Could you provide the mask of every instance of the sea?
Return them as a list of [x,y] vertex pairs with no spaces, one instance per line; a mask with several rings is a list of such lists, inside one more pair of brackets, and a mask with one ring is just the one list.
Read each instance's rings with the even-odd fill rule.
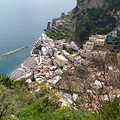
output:
[[[76,0],[0,0],[0,69],[0,74],[8,75],[11,73],[20,66],[22,62],[24,62],[29,56],[30,58],[30,51],[32,47],[34,44],[35,39],[41,37],[41,34],[44,32],[43,29],[46,28],[47,24],[48,21],[52,21],[52,18],[59,17],[61,17],[60,16],[62,12],[66,13],[73,9],[76,5]],[[2,55],[10,51],[12,51],[22,47],[24,47],[25,46],[29,46],[29,47],[13,54],[3,57],[1,55]]]

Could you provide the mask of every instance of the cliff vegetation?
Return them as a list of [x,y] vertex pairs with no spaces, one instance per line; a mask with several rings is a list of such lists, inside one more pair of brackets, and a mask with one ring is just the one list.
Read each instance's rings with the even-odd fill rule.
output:
[[78,43],[80,43],[87,39],[92,34],[106,34],[108,33],[119,25],[120,13],[120,5],[119,7],[120,1],[118,0],[77,0],[77,6],[73,9],[72,14],[72,20],[75,21],[76,27],[74,35],[75,41]]

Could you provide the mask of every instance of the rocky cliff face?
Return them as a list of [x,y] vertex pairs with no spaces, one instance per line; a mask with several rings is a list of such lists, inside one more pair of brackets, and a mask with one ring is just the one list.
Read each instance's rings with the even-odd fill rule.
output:
[[78,1],[77,6],[81,11],[85,9],[97,8],[101,8],[103,6],[104,2],[104,0],[81,0],[81,2],[79,2]]
[[117,26],[120,24],[120,0],[77,0],[77,4],[75,8],[73,9],[72,14],[72,21],[75,22],[76,28],[74,36],[74,38],[77,43],[81,43],[82,40],[82,42],[88,38],[90,34],[106,34],[112,30]]

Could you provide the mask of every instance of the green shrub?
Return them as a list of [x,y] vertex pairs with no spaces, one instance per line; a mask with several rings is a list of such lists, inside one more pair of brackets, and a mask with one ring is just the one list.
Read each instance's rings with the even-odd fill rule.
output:
[[73,53],[72,49],[68,48],[66,48],[66,51],[71,54],[73,54]]

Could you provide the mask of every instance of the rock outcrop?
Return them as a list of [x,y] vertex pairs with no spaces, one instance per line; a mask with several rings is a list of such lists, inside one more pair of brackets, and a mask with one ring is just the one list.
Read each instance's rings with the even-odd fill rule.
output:
[[97,8],[101,8],[103,6],[104,2],[104,0],[82,0],[82,1],[77,3],[77,6],[81,11],[85,9]]
[[74,36],[74,38],[77,43],[81,43],[82,40],[82,42],[88,38],[90,34],[106,34],[115,28],[119,25],[120,25],[120,0],[77,0],[77,4],[75,8],[73,9],[72,14],[72,21],[74,22],[76,26]]

